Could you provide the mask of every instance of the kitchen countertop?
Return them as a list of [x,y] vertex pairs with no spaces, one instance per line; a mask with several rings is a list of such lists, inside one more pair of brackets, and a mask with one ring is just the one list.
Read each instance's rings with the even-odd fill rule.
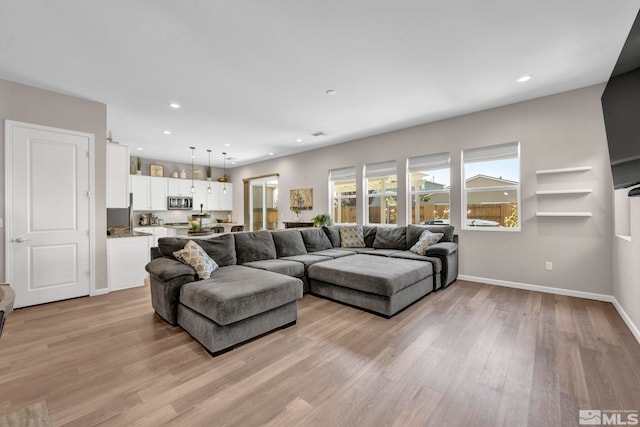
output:
[[137,237],[151,237],[152,235],[153,234],[143,232],[139,232],[128,230],[118,230],[116,231],[112,231],[110,235],[109,233],[107,236],[108,240],[110,238],[116,238]]

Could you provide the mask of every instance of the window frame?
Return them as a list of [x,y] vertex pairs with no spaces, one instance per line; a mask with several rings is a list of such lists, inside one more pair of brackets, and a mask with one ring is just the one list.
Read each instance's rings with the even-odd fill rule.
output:
[[[357,192],[357,184],[356,167],[352,165],[351,167],[337,168],[329,170],[328,186],[329,194],[328,201],[329,199],[329,212],[331,212],[332,221],[333,221],[335,225],[350,224],[354,223],[340,222],[334,217],[335,211],[335,200],[339,203],[343,200],[355,200],[356,216],[356,222],[357,220],[357,207],[358,203]],[[335,187],[335,182],[347,182],[349,181],[353,181],[355,190],[356,188],[355,194],[346,196],[336,196]],[[338,175],[337,179],[334,178],[335,175]]]
[[[398,173],[397,160],[388,160],[390,161],[377,162],[365,164],[363,170],[363,199],[365,200],[364,211],[364,224],[369,225],[393,227],[397,227],[400,221],[397,215],[398,197],[397,185],[398,179]],[[370,202],[370,198],[377,198],[381,199],[388,196],[396,197],[396,223],[387,223],[383,222],[377,223],[371,223],[369,215]],[[369,194],[369,179],[392,177],[392,176],[396,176],[396,187],[395,191],[386,191],[383,193]],[[384,174],[384,170],[390,170],[391,166],[396,173],[390,174]],[[380,203],[380,207],[382,207],[382,203]],[[382,216],[382,208],[381,210],[381,218]]]
[[[406,187],[407,193],[407,215],[406,224],[420,225],[422,221],[413,222],[413,210],[412,201],[414,196],[437,194],[448,194],[449,217],[448,219],[450,224],[451,216],[451,157],[450,152],[442,152],[426,155],[409,157],[406,161],[406,177],[407,183]],[[411,174],[419,170],[426,171],[442,170],[447,168],[449,172],[449,184],[446,189],[438,190],[411,190]],[[411,166],[412,159],[419,165]],[[444,164],[444,157],[446,157],[446,168],[442,167]],[[420,167],[420,164],[425,164],[426,162],[427,166]]]
[[[467,231],[478,231],[499,232],[503,231],[510,232],[518,232],[522,231],[522,201],[521,199],[522,177],[521,145],[520,141],[514,141],[512,142],[468,149],[463,149],[461,153],[461,185],[462,189],[461,220],[461,229]],[[488,227],[468,225],[468,206],[467,202],[469,193],[483,192],[484,191],[516,191],[516,196],[518,223],[518,227],[505,227],[501,225],[498,227]],[[489,187],[475,187],[467,188],[467,179],[470,178],[465,176],[465,152],[476,152],[486,151],[488,158],[485,162],[501,160],[499,153],[502,149],[508,150],[511,145],[515,146],[516,158],[518,162],[518,171],[517,182],[514,184]],[[492,150],[496,152],[495,156],[491,157],[489,153]],[[502,157],[502,159],[507,159],[511,157]],[[492,202],[486,202],[488,205]]]

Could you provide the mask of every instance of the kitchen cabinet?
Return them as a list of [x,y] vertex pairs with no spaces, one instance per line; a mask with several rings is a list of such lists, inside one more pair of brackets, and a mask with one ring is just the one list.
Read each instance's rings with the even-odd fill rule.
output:
[[211,183],[212,192],[207,195],[207,210],[222,211],[231,211],[233,208],[233,184],[229,183],[226,183],[226,194],[224,194],[225,183],[215,181]]
[[144,281],[147,275],[145,270],[145,266],[149,261],[149,249],[151,241],[151,236],[130,236],[132,237],[108,238],[107,241],[108,282],[110,291],[124,289],[144,285]]
[[168,237],[168,233],[167,228],[160,226],[149,226],[145,227],[137,227],[133,230],[137,232],[147,233],[151,234],[151,238],[149,243],[151,247],[158,246],[158,239],[162,237]]
[[191,180],[186,179],[172,178],[166,178],[168,183],[167,188],[168,193],[167,196],[192,196],[191,189]]
[[[197,180],[193,182],[197,192],[193,193],[193,211],[200,211],[200,205],[203,204],[203,210],[210,210],[208,207],[208,200],[207,196],[208,196],[207,190],[208,186],[208,182],[206,181]],[[213,192],[213,186],[212,189]]]
[[142,210],[167,210],[167,178],[159,177],[153,177],[137,175],[131,175],[131,191],[133,194],[133,199],[132,210]]
[[107,169],[107,180],[106,185],[107,195],[106,208],[129,208],[129,150],[127,146],[111,143],[107,143],[106,149]]

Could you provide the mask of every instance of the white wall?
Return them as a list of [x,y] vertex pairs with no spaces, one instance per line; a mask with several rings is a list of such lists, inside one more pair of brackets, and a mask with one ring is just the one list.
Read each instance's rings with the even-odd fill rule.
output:
[[[403,176],[406,157],[445,151],[451,151],[451,220],[460,236],[460,274],[470,276],[612,295],[612,279],[613,191],[600,99],[604,84],[586,88],[349,142],[299,154],[232,169],[234,188],[234,217],[243,218],[244,205],[242,178],[280,173],[280,220],[295,220],[295,213],[288,209],[289,189],[310,187],[314,188],[314,210],[301,213],[301,220],[308,220],[319,213],[329,212],[328,189],[328,169],[356,165],[358,172],[367,163],[394,159],[398,161],[398,175]],[[522,211],[522,232],[465,231],[460,229],[461,187],[460,151],[465,148],[480,147],[511,141],[521,141]],[[583,210],[593,212],[593,217],[584,219],[566,218],[536,218],[536,210]],[[571,188],[591,187],[594,192],[585,196],[555,196],[544,198],[535,195],[536,189]],[[536,177],[535,170],[590,165],[590,172]],[[403,195],[405,183],[399,179],[399,214],[402,219],[406,213],[406,200]],[[553,271],[545,271],[544,261],[553,261]]]
[[[3,196],[0,202],[0,212],[4,212],[4,139],[5,135],[4,120],[7,119],[95,134],[95,181],[96,273],[96,289],[104,289],[108,288],[106,258],[106,105],[91,101],[48,91],[0,79],[0,164],[3,170],[0,176],[0,186]],[[0,278],[5,276],[5,246],[0,244]],[[4,242],[5,229],[0,227],[0,239]]]
[[626,195],[628,190],[616,190],[616,235],[613,244],[613,294],[636,328],[636,337],[640,340],[638,328],[640,323],[640,275],[640,197],[628,198]]

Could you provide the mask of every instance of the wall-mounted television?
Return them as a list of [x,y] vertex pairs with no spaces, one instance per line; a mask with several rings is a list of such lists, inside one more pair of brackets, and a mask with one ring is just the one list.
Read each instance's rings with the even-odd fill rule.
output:
[[625,188],[640,184],[640,12],[633,25],[601,98],[613,179],[615,189]]

